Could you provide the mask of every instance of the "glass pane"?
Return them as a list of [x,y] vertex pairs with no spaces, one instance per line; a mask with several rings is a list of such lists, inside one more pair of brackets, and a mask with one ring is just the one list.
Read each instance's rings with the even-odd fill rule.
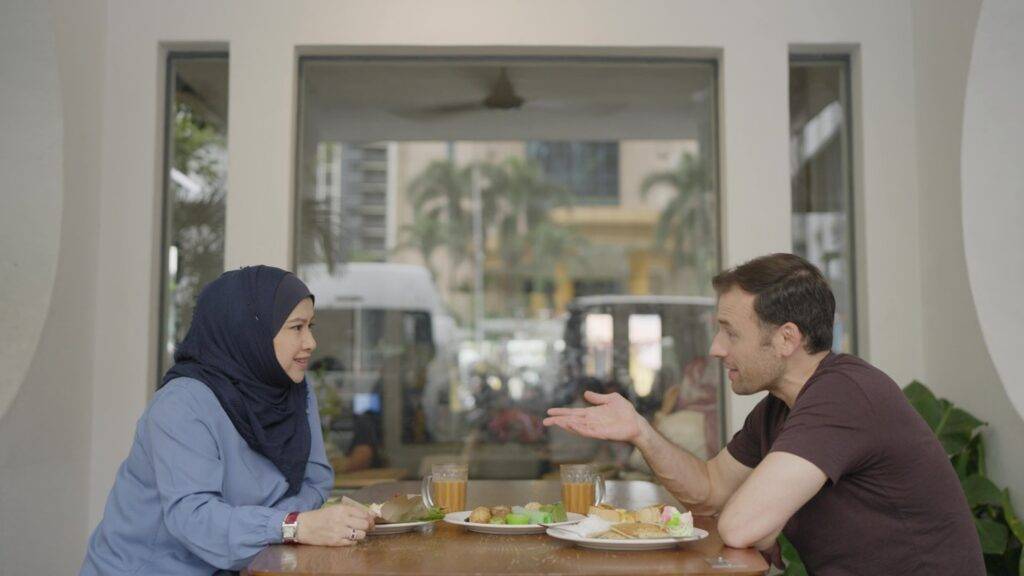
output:
[[527,142],[527,157],[536,161],[547,180],[560,186],[573,196],[573,203],[586,204],[618,204],[619,164],[618,159],[619,147],[617,142]]
[[634,314],[629,317],[629,343],[630,349],[629,366],[630,376],[638,397],[648,397],[652,391],[655,377],[662,367],[661,353],[662,347],[661,316],[657,315],[641,314]]
[[[714,133],[714,65],[681,61],[326,59],[301,60],[300,139],[296,235],[296,268],[317,296],[319,344],[310,378],[320,394],[329,448],[339,473],[367,466],[363,453],[371,450],[376,464],[407,468],[414,476],[439,459],[468,459],[474,478],[535,478],[555,470],[558,462],[594,460],[610,467],[641,474],[627,447],[584,440],[541,426],[548,407],[581,403],[584,390],[623,393],[648,417],[672,428],[673,419],[700,422],[673,440],[712,455],[721,446],[720,368],[707,357],[714,300],[710,280],[718,268],[718,201]],[[366,434],[357,415],[374,413],[378,428]]]
[[159,377],[171,366],[174,347],[187,333],[192,317],[192,311],[200,288],[220,275],[224,265],[224,236],[227,152],[228,57],[223,54],[210,55],[172,55],[168,61],[167,149],[163,223],[162,309],[159,340],[160,352]]
[[835,351],[856,352],[855,327],[854,268],[852,232],[849,106],[849,64],[847,60],[815,60],[793,60],[790,69],[791,174],[793,209],[793,251],[806,258],[820,268],[830,283],[837,300],[833,345]]
[[585,369],[585,374],[590,377],[601,379],[611,378],[613,333],[613,317],[609,314],[587,314],[586,319],[584,336],[586,360]]

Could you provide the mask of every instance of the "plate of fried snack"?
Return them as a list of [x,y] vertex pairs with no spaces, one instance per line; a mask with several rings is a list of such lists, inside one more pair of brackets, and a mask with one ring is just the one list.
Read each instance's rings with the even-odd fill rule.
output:
[[360,503],[347,497],[330,499],[323,505],[345,504],[369,511],[375,518],[375,524],[368,534],[373,535],[380,535],[393,534],[412,531],[431,524],[440,520],[445,516],[442,508],[429,508],[424,505],[420,494],[398,494],[385,502],[366,505]]
[[453,512],[445,515],[444,519],[446,523],[464,527],[468,530],[481,533],[506,535],[519,534],[542,534],[549,527],[568,526],[583,520],[586,516],[566,512],[561,502],[553,504],[543,504],[536,502],[531,502],[523,506],[511,506],[503,505],[488,507],[483,505],[472,510]]
[[651,550],[672,548],[683,542],[699,540],[708,537],[707,531],[694,527],[692,512],[683,513],[673,506],[660,504],[633,510],[618,509],[606,504],[592,506],[586,519],[572,525],[547,527],[546,533],[555,538],[572,542],[581,547],[605,550]]

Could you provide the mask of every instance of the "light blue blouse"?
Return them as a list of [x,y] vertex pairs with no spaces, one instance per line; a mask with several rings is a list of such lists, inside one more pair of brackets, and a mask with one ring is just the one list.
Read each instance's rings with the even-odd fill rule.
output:
[[284,477],[270,461],[250,448],[240,436],[210,389],[200,381],[189,378],[176,378],[160,389],[139,421],[130,454],[118,470],[102,519],[90,539],[80,575],[209,575],[220,569],[241,570],[267,545],[282,542],[281,526],[287,512],[312,510],[322,505],[333,487],[333,471],[326,457],[315,395],[310,387],[307,411],[311,434],[310,456],[301,490],[288,498],[282,497],[289,486]]

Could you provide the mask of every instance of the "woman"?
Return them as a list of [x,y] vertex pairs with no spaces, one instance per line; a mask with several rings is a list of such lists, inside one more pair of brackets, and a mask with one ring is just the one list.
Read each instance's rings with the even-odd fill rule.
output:
[[343,505],[320,509],[333,484],[333,472],[326,458],[315,396],[305,382],[305,370],[316,344],[312,334],[313,297],[297,276],[276,268],[259,265],[225,273],[200,293],[189,332],[175,353],[175,363],[164,377],[164,383],[139,421],[130,454],[119,469],[101,521],[91,536],[81,575],[160,574],[212,574],[220,570],[240,570],[266,545],[295,540],[299,543],[345,546],[363,538],[374,522],[366,512]]

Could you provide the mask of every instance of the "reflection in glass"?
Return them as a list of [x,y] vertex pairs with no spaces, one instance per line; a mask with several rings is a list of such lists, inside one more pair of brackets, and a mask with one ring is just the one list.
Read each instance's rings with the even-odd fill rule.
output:
[[829,281],[837,301],[833,346],[834,351],[855,352],[856,348],[852,208],[850,157],[849,59],[820,59],[802,58],[792,60],[790,68],[790,145],[793,210],[792,225],[794,251],[818,266]]
[[611,378],[613,333],[613,317],[609,314],[590,314],[586,316],[584,337],[585,347],[585,374],[590,377],[604,379]]
[[[658,414],[697,413],[702,425],[688,434],[703,451],[720,447],[720,369],[708,360],[711,277],[718,268],[717,187],[714,178],[714,65],[700,62],[425,59],[306,59],[301,60],[300,140],[296,232],[296,268],[317,296],[319,345],[309,377],[317,389],[333,460],[340,471],[352,471],[365,463],[357,452],[374,454],[374,463],[423,473],[436,461],[466,461],[473,477],[534,478],[558,469],[557,463],[596,461],[628,473],[629,449],[545,429],[541,422],[549,406],[582,405],[584,391],[623,393],[652,421]],[[507,81],[517,99],[494,88]]]
[[653,314],[634,314],[629,316],[629,371],[632,382],[638,396],[645,397],[651,393],[657,372],[662,369],[662,345],[661,316]]
[[168,60],[167,138],[166,171],[163,216],[163,267],[161,277],[161,311],[158,376],[162,376],[171,363],[175,345],[183,339],[189,328],[198,291],[221,274],[224,264],[224,236],[227,153],[228,58],[226,54],[172,54]]

